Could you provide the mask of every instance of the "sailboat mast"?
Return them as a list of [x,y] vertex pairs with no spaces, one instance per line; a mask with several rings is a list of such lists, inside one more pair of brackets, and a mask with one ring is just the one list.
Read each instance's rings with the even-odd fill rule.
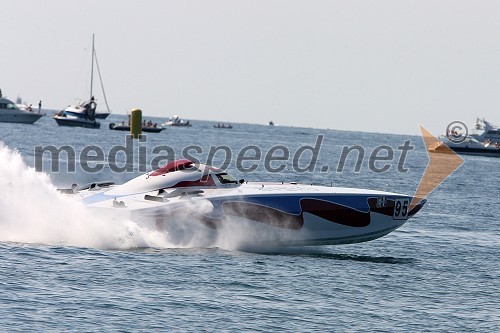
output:
[[93,94],[93,78],[94,60],[95,55],[94,44],[94,33],[92,36],[92,56],[91,73],[90,91],[90,98],[92,98]]

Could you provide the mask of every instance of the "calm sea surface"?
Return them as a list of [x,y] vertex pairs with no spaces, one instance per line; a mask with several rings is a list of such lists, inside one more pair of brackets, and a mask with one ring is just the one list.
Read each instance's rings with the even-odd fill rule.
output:
[[[107,160],[113,146],[126,145],[123,132],[109,131],[108,123],[125,121],[125,116],[114,115],[102,122],[101,130],[57,127],[51,117],[44,117],[34,125],[0,124],[0,184],[3,193],[0,198],[0,331],[86,331],[124,332],[179,331],[326,332],[361,331],[398,332],[430,331],[445,332],[498,332],[500,327],[500,186],[500,159],[481,157],[464,157],[465,163],[428,197],[428,203],[418,215],[392,234],[371,242],[349,245],[274,249],[260,252],[246,252],[233,245],[216,244],[212,247],[175,248],[169,244],[167,235],[142,229],[130,221],[105,221],[57,194],[55,188],[94,181],[109,180],[121,183],[136,176],[142,168],[150,169],[152,160],[173,151],[178,159],[183,149],[191,145],[200,146],[189,152],[203,163],[210,159],[220,167],[225,159],[222,148],[212,157],[209,151],[219,146],[227,146],[231,155],[227,169],[238,178],[249,180],[286,181],[376,189],[413,194],[429,160],[420,137],[259,125],[237,124],[230,130],[213,129],[211,122],[193,121],[192,128],[169,128],[161,134],[148,134],[146,142],[139,143],[147,157],[126,161],[123,153],[116,154],[117,164],[134,168],[131,172],[114,172],[107,163],[98,174],[86,173],[80,166],[80,153],[85,146],[100,146]],[[76,172],[67,172],[74,161],[61,157],[59,172],[50,172],[52,160],[45,155],[41,163],[45,173],[34,173],[36,145],[72,146],[76,153]],[[299,172],[293,169],[292,158],[303,145],[315,146],[319,135],[323,135],[314,172]],[[285,170],[279,173],[266,172],[264,164],[264,155],[275,145],[285,145],[291,154]],[[390,146],[394,154],[389,171],[380,173],[369,170],[369,156],[374,148],[381,145]],[[255,145],[263,152],[258,168],[250,173],[237,170],[236,157],[247,145]],[[342,146],[362,145],[366,152],[357,173],[354,153],[346,162],[342,172],[338,172]],[[415,147],[404,162],[407,173],[398,172],[397,165],[402,152],[398,149],[407,139]],[[305,169],[312,154],[306,150],[299,160],[299,166]]]

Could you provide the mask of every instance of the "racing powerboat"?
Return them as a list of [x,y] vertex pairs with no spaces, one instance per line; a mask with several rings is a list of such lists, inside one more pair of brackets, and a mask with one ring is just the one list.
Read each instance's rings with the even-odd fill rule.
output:
[[79,187],[75,184],[71,189],[61,190],[101,213],[114,213],[129,218],[149,228],[167,232],[170,239],[174,244],[185,245],[201,237],[209,242],[222,238],[238,240],[239,244],[254,246],[297,246],[342,244],[362,242],[379,238],[399,228],[422,208],[426,200],[422,199],[411,206],[413,197],[408,195],[371,190],[287,183],[248,182],[235,179],[223,170],[207,165],[196,163],[186,159],[171,161],[159,169],[139,176],[121,185],[110,183],[94,183]]

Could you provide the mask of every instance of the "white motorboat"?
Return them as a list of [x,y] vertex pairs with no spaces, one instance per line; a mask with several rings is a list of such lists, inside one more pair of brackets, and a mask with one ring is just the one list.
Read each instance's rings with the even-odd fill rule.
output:
[[164,123],[163,122],[163,126],[173,126],[184,127],[188,127],[192,126],[189,120],[187,121],[184,120],[179,118],[179,116],[175,115],[171,117],[170,116],[169,120]]
[[44,115],[33,111],[34,110],[24,109],[20,109],[15,103],[8,99],[3,97],[0,90],[0,122],[17,123],[21,123],[32,124],[34,123]]
[[92,99],[87,103],[83,104],[83,113],[80,115],[75,115],[62,111],[58,113],[53,117],[56,122],[58,126],[80,127],[87,128],[91,128],[100,129],[100,123],[96,121],[95,112],[96,108],[96,104]]
[[440,142],[429,148],[429,151],[434,152],[448,152],[447,147],[458,154],[496,157],[500,157],[500,128],[488,122],[484,119],[477,118],[476,122],[473,127],[472,132],[467,134],[465,137],[461,137],[459,133],[447,133],[444,135],[439,136]]
[[137,177],[120,186],[109,183],[95,183],[60,191],[68,193],[93,209],[133,219],[144,226],[167,232],[170,240],[177,245],[189,244],[192,238],[213,240],[221,236],[232,238],[240,237],[239,244],[254,246],[285,246],[342,244],[369,241],[383,236],[400,227],[420,210],[425,203],[425,198],[410,207],[413,198],[408,195],[372,190],[284,183],[251,182],[237,181],[223,170],[183,159],[167,163],[164,167]]

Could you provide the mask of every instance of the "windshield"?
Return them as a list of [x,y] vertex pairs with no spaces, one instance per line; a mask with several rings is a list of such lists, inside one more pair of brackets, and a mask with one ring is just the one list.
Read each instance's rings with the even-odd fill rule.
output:
[[12,103],[0,103],[0,108],[5,109],[18,109],[16,105]]
[[236,184],[238,183],[236,179],[235,179],[231,176],[226,173],[220,173],[215,175],[217,176],[217,177],[222,184]]

